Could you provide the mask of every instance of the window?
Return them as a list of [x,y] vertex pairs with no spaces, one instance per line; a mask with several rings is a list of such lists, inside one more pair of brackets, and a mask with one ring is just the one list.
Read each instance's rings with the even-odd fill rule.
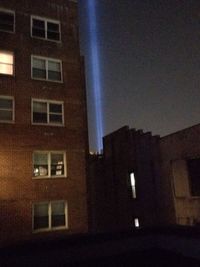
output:
[[188,160],[188,171],[190,180],[190,184],[191,194],[193,196],[200,196],[200,158],[195,158],[197,159],[192,159]]
[[62,64],[60,60],[46,58],[42,57],[32,56],[32,78],[35,79],[51,81],[58,82],[62,82]]
[[139,220],[138,218],[134,218],[134,225],[137,229],[138,228],[140,227]]
[[35,124],[46,124],[50,125],[59,126],[64,125],[64,111],[63,102],[54,101],[44,100],[32,100],[32,123]]
[[0,74],[11,75],[15,74],[14,73],[14,57],[12,52],[10,52],[0,51]]
[[131,188],[132,198],[136,199],[136,189],[135,176],[133,172],[131,173],[130,174],[130,180]]
[[12,97],[4,96],[0,96],[0,122],[13,122],[14,120],[14,101]]
[[10,32],[14,32],[14,13],[13,11],[3,10],[0,9],[0,31]]
[[67,203],[64,201],[52,201],[54,202],[35,203],[33,206],[33,229],[34,231],[39,230],[47,230],[60,229],[67,228]]
[[32,33],[32,37],[40,38],[49,40],[54,41],[60,41],[60,22],[58,21],[50,20],[38,17],[31,16]]
[[33,177],[36,178],[47,178],[66,177],[66,157],[65,152],[56,152],[58,151],[46,152],[41,151],[37,152],[33,152]]

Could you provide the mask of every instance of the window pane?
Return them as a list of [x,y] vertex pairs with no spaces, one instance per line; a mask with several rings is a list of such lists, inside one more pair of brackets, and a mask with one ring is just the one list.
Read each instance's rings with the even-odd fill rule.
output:
[[6,31],[10,31],[13,32],[14,30],[14,14],[8,12],[0,11],[0,30]]
[[34,207],[34,216],[40,217],[41,216],[48,216],[48,203],[43,203],[39,204],[35,204]]
[[46,79],[46,65],[45,60],[36,58],[33,58],[33,69],[32,74],[34,78],[37,78]]
[[35,178],[37,176],[48,176],[48,154],[42,153],[34,153],[33,159],[34,163],[34,174]]
[[0,52],[0,73],[2,74],[13,75],[13,55],[12,53]]
[[52,114],[50,114],[49,117],[49,121],[52,123],[62,124],[63,122],[62,115]]
[[9,64],[13,64],[13,54],[11,53],[4,52],[0,52],[0,62],[2,63]]
[[65,221],[65,204],[66,203],[62,202],[57,203],[59,202],[55,203],[52,203],[51,207],[52,209],[52,227],[65,226],[66,222]]
[[33,102],[33,122],[36,123],[47,123],[47,103],[41,102]]
[[36,19],[33,19],[32,24],[33,22],[32,26],[33,24],[32,29],[32,35],[38,37],[45,38],[45,25],[44,21]]
[[33,67],[39,69],[45,69],[46,68],[45,64],[45,60],[36,58],[33,58]]
[[62,104],[56,104],[50,103],[49,106],[49,111],[53,113],[62,113]]
[[13,115],[12,111],[0,110],[0,120],[7,121],[12,121],[13,119]]
[[60,62],[48,61],[48,70],[53,71],[60,72]]
[[47,23],[47,30],[50,31],[55,32],[59,32],[59,24],[58,23],[48,22]]
[[48,205],[47,203],[45,204],[35,204],[34,207],[34,229],[37,230],[35,229],[47,228],[49,227],[48,218]]
[[47,25],[47,38],[50,39],[59,41],[60,40],[59,25],[59,24],[48,22]]
[[51,153],[51,175],[54,176],[59,176],[64,175],[64,155],[62,154],[57,154]]
[[191,191],[191,195],[194,196],[200,196],[200,159],[198,158],[196,159],[194,159],[188,160],[188,169],[190,181]]
[[13,103],[14,102],[10,99],[8,99],[0,98],[0,109],[12,109]]
[[48,71],[48,79],[54,81],[61,81],[61,73],[60,72]]
[[39,102],[33,101],[33,111],[36,112],[47,113],[47,103],[45,102]]

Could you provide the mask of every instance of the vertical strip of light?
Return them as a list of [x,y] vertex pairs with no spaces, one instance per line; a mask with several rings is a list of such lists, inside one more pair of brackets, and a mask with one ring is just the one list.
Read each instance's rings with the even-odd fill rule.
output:
[[96,5],[96,0],[87,0],[88,25],[89,32],[90,56],[90,60],[92,76],[92,83],[93,97],[95,110],[96,130],[96,136],[97,148],[99,152],[101,151],[102,147],[103,127],[102,114],[102,99],[101,92],[100,71],[100,63],[98,45],[97,26]]

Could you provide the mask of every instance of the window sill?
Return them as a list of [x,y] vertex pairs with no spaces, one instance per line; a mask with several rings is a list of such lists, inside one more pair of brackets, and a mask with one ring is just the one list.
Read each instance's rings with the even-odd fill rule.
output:
[[0,120],[0,123],[13,124],[16,122],[14,121],[6,121]]
[[68,226],[62,226],[60,227],[50,228],[46,228],[42,229],[32,230],[32,233],[37,234],[35,233],[49,232],[59,231],[60,229],[60,231],[63,230],[68,230]]
[[56,81],[52,80],[44,79],[31,77],[32,80],[39,81],[47,82],[56,83],[63,84],[64,83],[63,80],[59,81],[55,80]]
[[45,126],[58,127],[65,127],[65,125],[63,124],[56,124],[42,123],[33,123],[33,122],[30,124],[37,126],[37,125],[40,126]]
[[3,30],[1,28],[0,32],[8,33],[15,34],[15,31],[11,31]]
[[50,179],[48,180],[55,179],[65,179],[68,177],[65,175],[61,176],[43,176],[37,177],[39,176],[35,177],[32,177],[33,180],[37,180]]
[[31,38],[40,40],[44,41],[48,41],[52,42],[56,44],[62,44],[62,41],[60,40],[54,40],[46,38],[36,37],[38,36],[32,36],[31,34]]

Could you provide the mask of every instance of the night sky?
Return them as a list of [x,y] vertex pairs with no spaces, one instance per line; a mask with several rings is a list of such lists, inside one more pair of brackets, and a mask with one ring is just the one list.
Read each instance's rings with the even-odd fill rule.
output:
[[[200,0],[88,0],[96,2],[97,20],[97,36],[100,61],[100,66],[103,119],[103,134],[105,135],[125,125],[163,136],[181,129],[200,123]],[[81,52],[85,56],[88,104],[88,114],[90,149],[95,150],[97,149],[95,120],[91,78],[91,69],[90,36],[88,27],[87,0],[79,0],[80,22]]]

